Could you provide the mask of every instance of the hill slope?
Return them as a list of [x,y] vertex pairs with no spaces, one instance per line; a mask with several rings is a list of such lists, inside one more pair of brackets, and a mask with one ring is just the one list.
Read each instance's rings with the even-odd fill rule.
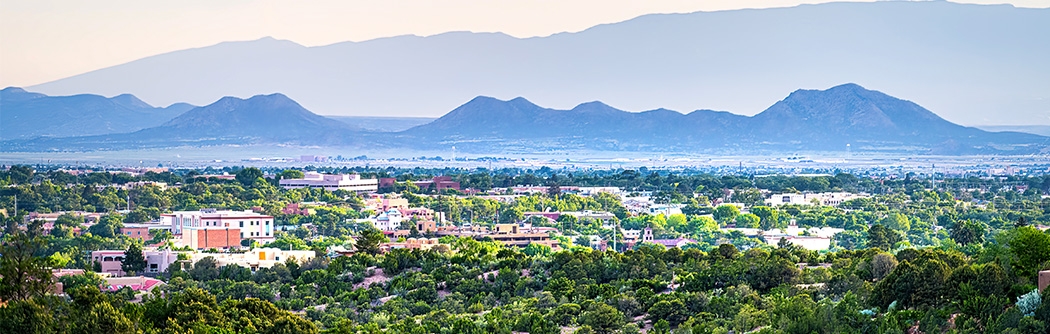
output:
[[28,138],[40,136],[56,137],[97,135],[132,131],[159,125],[192,108],[189,104],[175,104],[165,108],[156,108],[129,94],[124,94],[109,98],[97,95],[86,94],[69,96],[49,96],[42,94],[28,92],[20,88],[11,87],[0,90],[0,139],[9,139]]
[[353,135],[360,130],[348,124],[314,114],[283,94],[255,95],[248,99],[226,97],[206,106],[194,108],[158,126],[127,133],[80,137],[56,138],[42,138],[31,140],[3,142],[0,146],[5,150],[46,151],[82,151],[133,148],[216,145],[233,144],[237,145],[250,144],[342,145],[352,141]]
[[845,150],[847,143],[859,150],[882,150],[953,154],[976,153],[1005,153],[1036,152],[1047,143],[1047,137],[1013,132],[988,132],[951,123],[917,104],[852,84],[845,84],[825,90],[797,90],[759,114],[752,117],[708,110],[698,110],[687,114],[661,109],[637,113],[622,111],[598,102],[584,103],[569,111],[542,108],[520,97],[507,101],[486,97],[476,98],[431,123],[407,130],[401,135],[422,143],[433,143],[434,147],[455,145],[469,150],[488,151],[534,147],[538,150],[566,148],[605,150],[659,151],[664,152],[699,150],[719,152],[749,150],[782,151],[815,150]]
[[969,124],[1043,124],[1050,102],[1050,65],[1044,58],[1050,51],[1050,33],[1050,10],[962,4],[939,1],[887,1],[870,3],[832,3],[782,8],[642,16],[625,22],[597,26],[580,32],[521,39],[494,33],[449,33],[426,37],[404,36],[313,47],[268,38],[249,42],[234,42],[168,53],[31,87],[52,94],[91,92],[109,94],[131,92],[154,104],[184,101],[203,105],[225,95],[246,96],[277,91],[294,96],[308,109],[326,115],[434,116],[480,94],[505,99],[523,95],[543,105],[569,107],[582,99],[598,100],[630,110],[646,110],[661,107],[688,111],[700,106],[754,115],[787,92],[801,87],[827,87],[844,82],[857,82],[916,100],[953,121]]

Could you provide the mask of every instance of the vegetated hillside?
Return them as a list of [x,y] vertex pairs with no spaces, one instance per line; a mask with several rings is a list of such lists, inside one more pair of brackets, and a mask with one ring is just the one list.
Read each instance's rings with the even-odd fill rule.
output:
[[58,138],[44,138],[22,141],[6,141],[2,146],[9,150],[60,150],[90,150],[194,145],[257,144],[343,145],[349,143],[359,130],[348,124],[314,114],[283,94],[256,95],[248,99],[226,97],[206,106],[194,108],[161,125],[129,133],[84,137]]
[[69,96],[50,96],[43,94],[30,92],[16,87],[8,87],[0,91],[0,139],[22,139],[42,136],[53,137],[86,136],[125,132],[133,131],[161,124],[194,107],[185,103],[174,104],[165,108],[156,108],[142,101],[130,94],[124,94],[109,98],[97,95],[85,94]]
[[366,131],[346,123],[314,114],[282,94],[260,95],[246,100],[227,96],[208,106],[195,108],[161,125],[131,133],[86,137],[9,140],[0,144],[3,149],[20,151],[83,150],[194,145],[253,144],[298,144],[348,147],[366,143],[372,148],[407,149],[446,149],[452,146],[471,152],[489,154],[499,153],[560,152],[575,150],[728,154],[812,151],[845,151],[848,143],[853,150],[921,154],[1029,154],[1042,152],[1050,142],[1047,137],[1017,132],[988,132],[951,123],[919,105],[853,84],[845,84],[825,90],[798,90],[758,115],[751,117],[718,111],[698,110],[685,114],[665,109],[636,112],[623,111],[599,102],[583,103],[569,110],[543,108],[521,97],[506,101],[484,96],[475,98],[434,121],[399,132]]
[[694,149],[709,150],[844,150],[847,143],[859,149],[916,151],[934,153],[995,153],[1036,151],[1047,142],[1047,137],[1013,132],[992,133],[951,123],[919,105],[853,84],[845,84],[825,90],[798,90],[754,117],[707,110],[698,110],[687,114],[661,109],[637,113],[622,111],[599,102],[584,103],[571,110],[554,110],[540,107],[522,98],[504,101],[488,97],[478,97],[433,122],[406,131],[404,135],[440,145],[458,145],[481,150],[490,149],[495,145],[513,145],[543,147],[547,143],[556,142],[578,148],[628,150],[640,149],[669,151]]
[[945,1],[888,1],[871,3],[832,3],[782,8],[648,15],[623,22],[596,26],[580,32],[521,39],[497,33],[454,32],[425,37],[404,36],[313,47],[267,38],[168,53],[31,87],[51,94],[89,92],[112,94],[131,92],[154,104],[181,101],[204,104],[226,95],[246,96],[276,91],[291,95],[318,114],[403,116],[448,110],[477,95],[510,98],[523,95],[541,104],[567,106],[584,99],[598,100],[633,111],[662,107],[686,111],[701,106],[752,114],[791,90],[803,87],[826,87],[849,80],[914,99],[952,120],[979,123],[994,109],[996,117],[1012,119],[1019,124],[1042,122],[1042,113],[1050,107],[1050,63],[1044,60],[1050,52],[1050,38],[1050,10],[950,3]]

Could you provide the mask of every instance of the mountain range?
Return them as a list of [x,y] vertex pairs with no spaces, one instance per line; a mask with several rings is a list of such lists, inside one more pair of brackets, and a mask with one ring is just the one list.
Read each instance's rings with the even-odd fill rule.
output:
[[[365,149],[374,148],[444,150],[454,146],[461,151],[485,154],[504,154],[577,150],[607,151],[758,154],[771,152],[844,151],[848,145],[854,151],[901,152],[924,154],[1046,154],[1050,138],[1032,134],[1013,132],[990,132],[951,123],[917,104],[852,84],[844,84],[824,90],[797,90],[755,116],[743,116],[723,111],[697,110],[685,114],[666,109],[629,113],[597,101],[580,104],[568,111],[541,107],[522,97],[507,100],[478,96],[431,122],[396,132],[369,130],[338,120],[314,114],[283,94],[260,95],[245,99],[226,97],[206,106],[192,108],[171,119],[137,131],[57,138],[46,136],[0,141],[0,151],[77,151],[219,145],[305,145]],[[117,114],[113,111],[87,109],[83,114],[102,118]],[[38,94],[36,98],[67,108],[62,99]],[[49,131],[50,119],[42,119],[30,126]],[[8,123],[2,123],[0,132],[9,132]],[[123,104],[114,103],[113,109],[123,108]],[[131,95],[121,100],[135,100]]]
[[34,91],[60,96],[88,92],[110,96],[129,92],[157,106],[182,101],[202,105],[228,95],[245,97],[277,91],[294,97],[306,108],[323,115],[416,116],[435,117],[478,95],[507,99],[523,95],[542,105],[568,108],[582,100],[599,100],[627,110],[648,110],[660,107],[689,111],[701,106],[754,116],[786,92],[802,87],[827,87],[852,81],[915,100],[952,121],[965,124],[1046,124],[1050,102],[1050,63],[1050,9],[1017,8],[1007,5],[975,5],[936,1],[880,1],[869,3],[830,3],[797,7],[648,15],[617,23],[600,25],[578,32],[520,39],[499,33],[452,32],[427,37],[403,36],[311,47],[270,38],[170,52],[30,87]]
[[32,93],[16,87],[9,87],[0,91],[0,139],[21,139],[44,136],[49,137],[64,137],[80,135],[93,135],[132,131],[154,126],[171,119],[194,107],[185,103],[176,103],[164,108],[156,108],[129,94],[123,94],[108,98],[99,95],[85,94],[69,96],[49,96],[38,93]]

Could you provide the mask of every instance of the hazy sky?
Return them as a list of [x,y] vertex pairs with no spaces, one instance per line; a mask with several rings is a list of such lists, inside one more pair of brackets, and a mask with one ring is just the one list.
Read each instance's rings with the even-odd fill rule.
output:
[[[0,87],[34,85],[170,51],[212,45],[223,41],[249,40],[270,36],[312,46],[406,34],[429,35],[450,31],[501,32],[520,37],[543,36],[565,31],[576,32],[598,24],[623,21],[644,14],[793,6],[798,4],[829,2],[817,0],[531,0],[527,1],[493,0],[372,0],[366,1],[334,0],[312,1],[187,0],[169,1],[117,0],[94,1],[72,0],[0,0]],[[1050,0],[963,0],[972,3],[1006,3],[1026,7],[1050,7]]]

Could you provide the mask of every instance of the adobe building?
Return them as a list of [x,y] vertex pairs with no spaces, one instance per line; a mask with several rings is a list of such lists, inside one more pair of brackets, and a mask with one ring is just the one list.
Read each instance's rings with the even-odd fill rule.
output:
[[1045,271],[1040,271],[1038,274],[1038,287],[1039,291],[1044,292],[1050,285],[1050,269]]

